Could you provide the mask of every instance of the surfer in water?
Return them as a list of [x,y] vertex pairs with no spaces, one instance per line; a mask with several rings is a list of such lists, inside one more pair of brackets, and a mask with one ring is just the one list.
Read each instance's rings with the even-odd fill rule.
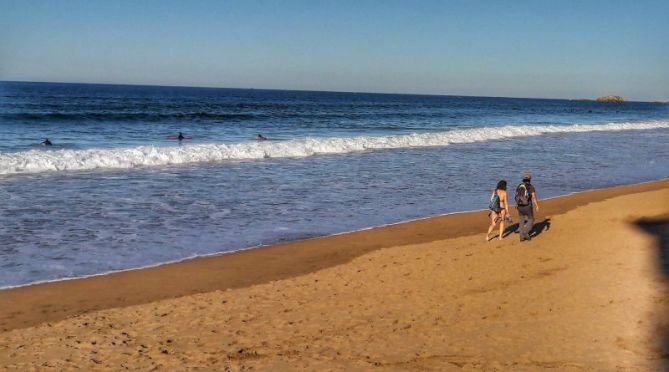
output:
[[192,139],[192,136],[186,135],[185,136],[182,132],[178,132],[178,134],[169,136],[168,139],[178,140],[179,141]]
[[47,138],[45,140],[41,142],[42,145],[47,146],[51,146],[53,145],[51,141]]
[[269,139],[260,133],[259,133],[257,134],[255,139],[258,141],[264,141]]

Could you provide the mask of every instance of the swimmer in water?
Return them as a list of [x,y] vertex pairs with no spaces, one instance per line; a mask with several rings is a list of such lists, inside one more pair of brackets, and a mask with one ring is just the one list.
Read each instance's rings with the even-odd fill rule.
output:
[[256,137],[256,140],[260,141],[264,141],[268,139],[268,138],[259,133],[258,133]]
[[51,141],[47,138],[42,142],[41,143],[42,145],[47,146],[51,146],[53,145]]
[[168,139],[177,140],[179,141],[192,139],[192,136],[186,135],[179,131],[177,135],[172,135],[167,137]]

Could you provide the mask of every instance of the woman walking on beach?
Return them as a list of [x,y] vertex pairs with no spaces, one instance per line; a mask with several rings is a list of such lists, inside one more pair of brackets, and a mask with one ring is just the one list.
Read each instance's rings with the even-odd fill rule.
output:
[[491,196],[489,208],[490,210],[489,216],[491,221],[486,237],[486,241],[491,240],[490,234],[497,224],[499,223],[499,239],[502,240],[505,227],[505,220],[509,211],[507,193],[506,191],[507,183],[504,179],[498,182],[496,189],[493,192]]

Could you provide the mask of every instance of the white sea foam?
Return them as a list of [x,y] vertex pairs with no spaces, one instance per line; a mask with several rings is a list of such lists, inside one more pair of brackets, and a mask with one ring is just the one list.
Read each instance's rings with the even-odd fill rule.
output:
[[531,125],[475,128],[426,133],[401,135],[318,138],[308,138],[280,141],[249,142],[229,144],[206,144],[169,147],[142,146],[131,148],[39,151],[35,150],[11,153],[0,153],[0,175],[49,172],[106,169],[125,169],[129,168],[252,159],[275,158],[295,158],[323,154],[343,154],[370,150],[446,146],[450,144],[479,142],[527,136],[537,136],[546,134],[659,129],[669,128],[669,122],[663,121],[648,122],[571,125]]

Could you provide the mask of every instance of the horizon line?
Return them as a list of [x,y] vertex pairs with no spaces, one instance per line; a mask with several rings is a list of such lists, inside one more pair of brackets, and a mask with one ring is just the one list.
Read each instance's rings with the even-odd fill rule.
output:
[[[218,86],[173,85],[133,83],[107,83],[85,82],[42,81],[20,80],[0,80],[0,83],[17,83],[40,84],[60,84],[83,85],[102,85],[119,86],[142,87],[184,88],[207,89],[249,90],[296,92],[331,93],[363,94],[378,95],[394,95],[417,96],[446,97],[494,98],[511,99],[557,100],[572,101],[590,101],[595,102],[596,98],[556,98],[534,97],[498,96],[486,96],[451,94],[419,93],[381,92],[355,91],[322,90],[304,89],[263,88],[222,87]],[[649,101],[631,101],[626,100],[623,102],[652,103],[669,103],[661,100]]]

